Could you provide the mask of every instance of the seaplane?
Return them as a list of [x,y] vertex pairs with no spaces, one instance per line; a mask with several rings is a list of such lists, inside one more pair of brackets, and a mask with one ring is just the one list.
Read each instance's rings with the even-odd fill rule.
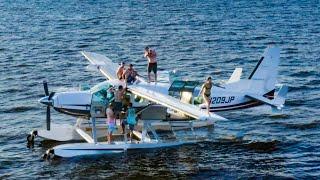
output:
[[[82,89],[78,91],[66,92],[49,92],[47,82],[43,82],[45,94],[45,96],[38,101],[47,106],[47,115],[46,119],[47,129],[35,130],[27,137],[28,141],[33,141],[35,136],[39,136],[46,139],[60,141],[85,140],[85,143],[75,143],[60,145],[52,148],[47,151],[47,157],[53,155],[64,157],[70,157],[80,155],[85,155],[121,152],[133,149],[140,149],[168,147],[180,145],[191,141],[186,142],[182,141],[166,142],[159,140],[155,130],[173,130],[173,128],[178,128],[183,129],[188,128],[201,127],[213,125],[215,121],[224,120],[228,120],[216,114],[215,112],[255,107],[265,104],[271,106],[272,110],[277,112],[283,109],[288,88],[282,84],[277,92],[276,89],[276,80],[278,72],[278,67],[280,59],[280,49],[277,47],[268,47],[265,51],[248,78],[241,79],[242,72],[242,68],[236,68],[227,82],[222,85],[215,85],[211,90],[212,95],[211,99],[209,113],[200,94],[200,83],[196,81],[191,81],[179,79],[170,80],[169,82],[147,82],[143,77],[138,77],[136,82],[127,85],[122,81],[118,80],[116,76],[116,72],[118,64],[105,56],[100,54],[83,51],[81,53],[90,63],[90,68],[99,71],[107,80],[98,84],[90,89]],[[140,130],[133,131],[137,139],[134,143],[128,143],[125,136],[123,141],[110,144],[98,141],[106,135],[105,111],[112,98],[108,93],[110,88],[116,88],[120,86],[127,86],[126,98],[131,102],[136,109],[139,115]],[[51,107],[57,111],[66,114],[77,117],[77,121],[74,126],[68,125],[60,125],[51,123],[50,110]],[[153,139],[148,134],[151,130]]]

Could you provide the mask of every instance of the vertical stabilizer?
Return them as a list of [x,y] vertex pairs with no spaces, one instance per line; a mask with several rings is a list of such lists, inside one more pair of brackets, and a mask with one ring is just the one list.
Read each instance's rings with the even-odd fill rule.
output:
[[280,56],[280,49],[277,47],[270,47],[265,50],[265,51],[263,55],[254,69],[250,75],[248,79],[253,80],[265,81],[264,82],[264,88],[263,88],[265,92],[269,92],[275,88],[276,80],[278,72],[278,68]]

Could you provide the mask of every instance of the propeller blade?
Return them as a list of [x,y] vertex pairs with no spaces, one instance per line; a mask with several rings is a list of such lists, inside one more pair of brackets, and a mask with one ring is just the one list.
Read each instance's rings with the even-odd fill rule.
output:
[[50,99],[54,96],[55,92],[51,92],[49,95],[48,100],[52,100]]
[[46,97],[47,96],[49,96],[48,86],[47,81],[43,81],[43,84]]
[[50,131],[51,118],[50,115],[50,106],[47,106],[46,116],[46,120],[47,130]]

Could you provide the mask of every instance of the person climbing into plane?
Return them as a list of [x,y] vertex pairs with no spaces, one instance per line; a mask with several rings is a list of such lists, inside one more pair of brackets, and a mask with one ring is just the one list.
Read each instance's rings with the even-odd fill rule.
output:
[[114,110],[116,117],[119,117],[119,115],[121,112],[123,107],[123,103],[122,103],[124,98],[125,92],[125,90],[122,85],[119,85],[118,89],[116,90],[114,90],[114,100],[113,104]]
[[123,74],[125,71],[125,63],[123,62],[121,62],[120,65],[117,70],[116,74],[119,80],[123,80]]
[[109,144],[111,144],[112,138],[112,134],[116,129],[116,121],[114,112],[114,108],[112,103],[110,103],[109,106],[106,111],[107,119],[108,128],[108,132],[107,139]]
[[151,80],[150,75],[151,71],[153,71],[155,78],[155,83],[157,80],[157,56],[156,51],[147,46],[148,47],[145,47],[144,53],[144,57],[147,58],[148,62],[147,70],[148,74],[148,82],[152,81]]
[[210,114],[210,110],[211,96],[211,89],[213,85],[212,80],[212,78],[210,77],[208,77],[204,84],[202,86],[200,92],[201,93],[204,100],[207,106],[208,114]]
[[122,102],[122,101],[124,97],[125,90],[122,85],[119,85],[118,88],[119,89],[115,91],[115,102]]
[[128,69],[125,70],[124,75],[125,82],[130,84],[136,81],[136,76],[138,76],[137,70],[136,72],[134,68],[133,69],[133,64],[130,64]]
[[127,119],[125,118],[126,116],[128,107],[131,102],[130,99],[130,97],[127,97],[125,95],[122,101],[122,108],[120,120],[121,119],[122,134],[126,133],[125,132],[125,127],[128,123],[127,124]]
[[117,118],[118,117],[120,120],[121,127],[122,126],[124,119],[125,119],[123,113],[124,115],[124,109],[126,109],[125,104],[125,100],[126,88],[122,88],[124,87],[121,85],[119,85],[118,89],[115,93],[114,110]]

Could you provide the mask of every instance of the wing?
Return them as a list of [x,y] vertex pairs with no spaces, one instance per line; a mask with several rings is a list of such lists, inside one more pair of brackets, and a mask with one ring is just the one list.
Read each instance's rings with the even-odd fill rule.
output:
[[[180,112],[188,116],[196,119],[205,120],[226,120],[226,119],[213,113],[208,114],[206,110],[202,110],[197,106],[190,104],[180,102],[180,100],[171,96],[158,92],[152,87],[156,86],[153,84],[141,86],[140,84],[133,84],[135,85],[131,85],[127,88],[134,94],[135,94],[155,103],[157,103],[169,108]],[[147,87],[150,86],[150,88]]]
[[116,73],[118,66],[119,65],[115,63],[110,59],[103,55],[95,53],[88,52],[82,51],[81,54],[93,65],[105,76],[110,80],[117,79]]

